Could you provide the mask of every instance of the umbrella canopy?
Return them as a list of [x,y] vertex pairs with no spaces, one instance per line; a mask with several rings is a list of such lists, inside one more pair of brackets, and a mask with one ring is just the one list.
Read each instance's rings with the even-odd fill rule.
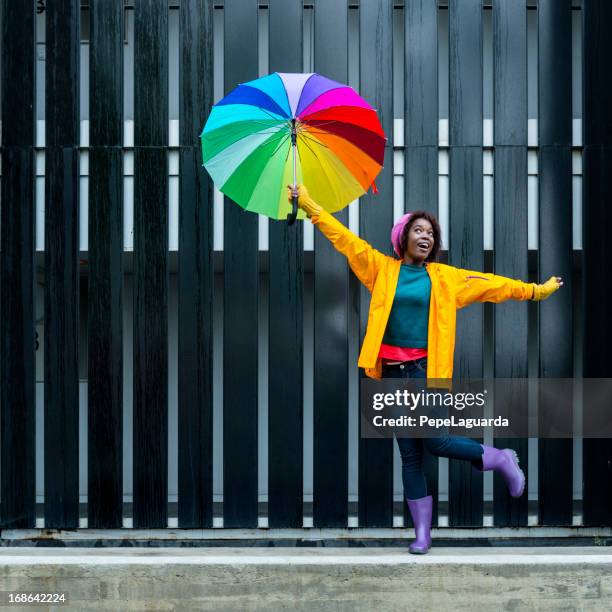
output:
[[[386,138],[375,110],[351,88],[315,73],[275,73],[241,84],[213,107],[201,135],[203,162],[218,189],[245,209],[277,219],[284,218],[292,209],[287,199],[286,184],[304,183],[314,200],[330,212],[338,211],[363,194],[371,187],[383,164]],[[304,213],[300,210],[297,218],[304,218]],[[292,132],[296,144],[292,148]]]

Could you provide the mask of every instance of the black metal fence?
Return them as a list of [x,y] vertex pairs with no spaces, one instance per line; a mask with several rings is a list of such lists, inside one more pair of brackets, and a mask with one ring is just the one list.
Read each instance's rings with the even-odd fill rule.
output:
[[[612,77],[610,73],[612,4],[604,0],[511,0],[407,0],[227,1],[182,0],[170,3],[179,13],[179,60],[178,439],[178,526],[187,528],[213,525],[213,335],[214,253],[213,186],[201,165],[197,136],[213,104],[214,13],[224,15],[223,91],[259,76],[258,20],[265,12],[270,71],[304,72],[304,19],[311,21],[312,70],[348,83],[349,65],[358,66],[359,92],[377,108],[389,140],[377,196],[362,197],[358,221],[360,235],[387,252],[394,214],[394,152],[403,152],[404,209],[427,208],[439,214],[439,150],[448,151],[448,250],[442,254],[450,264],[531,280],[563,275],[566,288],[546,304],[475,305],[460,315],[455,372],[469,375],[573,377],[578,354],[585,378],[611,376],[612,325],[609,318],[612,209]],[[79,72],[81,6],[78,0],[39,2],[2,2],[1,422],[1,525],[20,529],[36,525],[35,465],[36,453],[35,223],[36,118],[35,13],[45,7],[44,270],[44,526],[79,527],[79,287],[87,286],[87,526],[107,528],[123,526],[124,370],[123,331],[124,233],[124,5],[92,0],[86,6],[89,41],[88,252],[79,252]],[[312,521],[315,527],[348,526],[349,424],[351,369],[357,368],[351,337],[364,332],[369,297],[325,238],[315,232],[314,252],[305,252],[302,230],[270,221],[266,266],[260,256],[257,218],[225,200],[223,215],[223,504],[223,527],[258,527],[258,309],[262,274],[268,288],[268,526],[302,528],[304,513],[304,286],[313,289],[312,427],[313,457]],[[169,285],[168,212],[168,2],[133,2],[134,27],[133,460],[133,527],[168,526],[168,332]],[[393,526],[393,440],[358,439],[358,525],[364,527]],[[538,441],[538,525],[573,525],[573,440]],[[612,525],[612,441],[583,440],[583,525]],[[582,145],[575,148],[582,159],[582,250],[572,244],[572,13],[579,10],[582,22]],[[492,19],[493,143],[488,148],[494,161],[493,250],[483,245],[483,18]],[[449,460],[448,525],[481,526],[483,521],[483,476],[462,462]],[[537,11],[537,147],[529,144],[527,102],[527,12]],[[440,147],[438,51],[440,14],[448,20],[448,144]],[[528,496],[512,500],[497,480],[493,504],[494,526],[528,525]],[[394,22],[399,18],[404,37],[403,134],[394,129]],[[537,150],[538,248],[528,245],[528,149]],[[438,459],[429,456],[426,466],[430,490],[438,494]],[[526,470],[528,440],[498,441],[518,450]],[[351,19],[359,32],[354,47],[348,43]],[[336,216],[348,224],[347,208]]]

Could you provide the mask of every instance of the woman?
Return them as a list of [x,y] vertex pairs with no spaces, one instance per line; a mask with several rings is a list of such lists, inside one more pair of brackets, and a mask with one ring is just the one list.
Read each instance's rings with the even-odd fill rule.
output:
[[[352,270],[372,294],[367,327],[358,362],[369,377],[447,379],[452,377],[456,322],[456,310],[477,301],[501,302],[509,299],[522,300],[541,300],[547,298],[563,285],[562,278],[553,276],[544,284],[527,283],[497,275],[467,270],[435,262],[441,243],[440,226],[433,215],[424,211],[415,211],[404,215],[394,226],[391,233],[391,241],[398,259],[384,255],[354,234],[312,199],[302,184],[294,191],[288,185],[288,199],[298,195],[298,205],[340,252],[345,255]],[[428,495],[422,465],[423,446],[434,455],[469,460],[475,468],[482,471],[495,470],[503,476],[513,498],[523,494],[525,479],[514,450],[489,447],[470,439],[453,436],[437,438],[396,438],[402,459],[402,474],[404,493],[414,524],[416,538],[409,548],[411,553],[424,554],[431,546],[432,495]]]

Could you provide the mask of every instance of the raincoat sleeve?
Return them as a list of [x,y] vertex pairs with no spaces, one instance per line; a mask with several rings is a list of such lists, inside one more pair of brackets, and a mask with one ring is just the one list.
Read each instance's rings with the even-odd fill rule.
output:
[[327,211],[323,210],[317,215],[312,215],[311,220],[330,241],[337,250],[347,257],[349,265],[359,280],[372,292],[379,271],[382,267],[387,256],[374,248],[367,242],[359,237],[347,228]]
[[456,308],[462,308],[474,302],[490,302],[499,303],[510,299],[519,300],[528,300],[532,298],[534,284],[490,273],[486,273],[458,268],[455,268],[456,276]]

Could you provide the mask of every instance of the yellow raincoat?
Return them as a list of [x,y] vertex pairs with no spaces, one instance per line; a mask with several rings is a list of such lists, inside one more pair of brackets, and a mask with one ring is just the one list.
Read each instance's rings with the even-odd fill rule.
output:
[[[532,298],[534,284],[497,275],[462,269],[441,263],[429,262],[425,265],[431,281],[431,289],[427,344],[427,379],[452,379],[456,324],[456,310],[477,301],[498,303],[509,299],[527,300]],[[364,368],[368,377],[380,379],[382,374],[382,361],[378,355],[394,299],[402,260],[385,255],[354,234],[327,211],[323,210],[317,215],[312,215],[311,220],[331,242],[336,249],[347,257],[349,265],[355,274],[371,293],[371,299],[367,326],[357,365]]]

